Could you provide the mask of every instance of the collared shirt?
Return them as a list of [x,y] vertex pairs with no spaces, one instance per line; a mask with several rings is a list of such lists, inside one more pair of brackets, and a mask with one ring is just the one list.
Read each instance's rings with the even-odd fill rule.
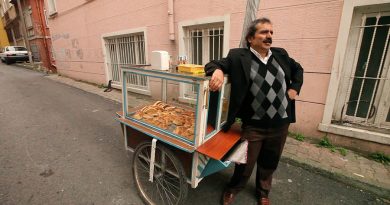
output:
[[262,63],[267,64],[268,61],[272,54],[271,50],[269,48],[267,56],[263,58],[258,52],[251,47],[250,46],[250,50],[257,58],[258,56],[258,58]]

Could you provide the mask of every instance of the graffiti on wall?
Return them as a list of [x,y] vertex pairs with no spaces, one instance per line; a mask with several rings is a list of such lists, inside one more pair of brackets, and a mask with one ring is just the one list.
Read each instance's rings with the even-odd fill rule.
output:
[[53,34],[51,38],[53,42],[54,41],[61,39],[69,39],[70,35],[69,33],[64,33],[60,34]]
[[60,33],[52,35],[52,41],[57,41],[62,40],[61,44],[64,45],[68,45],[66,46],[61,48],[55,49],[53,49],[53,54],[58,61],[72,61],[83,60],[83,61],[87,60],[102,63],[104,62],[104,57],[103,52],[101,48],[97,49],[93,49],[81,48],[83,46],[80,43],[78,38],[71,38],[71,35],[68,33]]

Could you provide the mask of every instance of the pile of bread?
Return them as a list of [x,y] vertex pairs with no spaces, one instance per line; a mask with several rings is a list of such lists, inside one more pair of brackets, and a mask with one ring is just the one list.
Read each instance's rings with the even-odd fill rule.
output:
[[139,110],[134,113],[132,117],[136,119],[141,120],[148,123],[163,129],[168,130],[187,139],[192,140],[194,139],[195,114],[194,111],[189,110],[169,105],[161,101],[158,101],[151,105],[146,106]]

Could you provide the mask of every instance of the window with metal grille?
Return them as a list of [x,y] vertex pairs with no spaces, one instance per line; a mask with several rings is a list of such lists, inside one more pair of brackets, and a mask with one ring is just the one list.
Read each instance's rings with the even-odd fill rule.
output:
[[[146,65],[145,50],[144,33],[135,33],[127,35],[113,36],[104,38],[106,53],[107,54],[106,61],[112,83],[121,86],[122,77],[120,67],[124,65]],[[130,90],[144,94],[149,93],[149,88],[148,77],[134,74],[132,75],[128,75],[127,84]]]
[[24,11],[24,15],[26,27],[28,29],[33,27],[32,18],[31,16],[32,14],[31,6],[29,6],[29,8]]
[[385,13],[381,7],[382,11],[356,12],[353,21],[354,22],[350,32],[350,39],[347,50],[346,61],[350,62],[345,64],[350,70],[345,73],[342,84],[340,96],[338,100],[339,106],[335,108],[339,118],[337,121],[343,124],[358,125],[381,128],[390,128],[390,112],[389,108],[390,92],[390,74],[389,70],[390,58],[389,52],[390,22],[390,11]]
[[39,50],[39,45],[33,44],[30,45],[33,59],[35,62],[39,62],[40,60],[40,56],[41,58]]
[[[218,60],[222,58],[223,52],[223,39],[224,35],[223,31],[223,23],[219,24],[214,24],[200,25],[188,27],[184,29],[185,33],[184,39],[186,55],[188,56],[188,63],[203,65],[207,63],[212,60]],[[194,87],[186,84],[187,85],[181,85],[181,90],[180,88],[182,98],[189,100],[195,99],[197,94]]]
[[56,0],[46,0],[48,11],[49,16],[51,16],[57,14]]
[[207,63],[211,60],[219,59],[222,58],[223,50],[223,25],[217,25],[213,25],[200,27],[192,27],[186,28],[186,32],[184,38],[185,43],[186,47],[186,52],[188,56],[190,63],[198,64],[202,65]]

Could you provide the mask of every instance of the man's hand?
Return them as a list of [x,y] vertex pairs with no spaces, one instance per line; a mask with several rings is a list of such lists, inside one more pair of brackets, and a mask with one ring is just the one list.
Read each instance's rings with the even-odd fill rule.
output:
[[220,90],[220,89],[222,86],[224,79],[224,75],[221,69],[216,69],[213,73],[213,74],[209,83],[209,87],[211,91],[216,91]]
[[296,100],[295,99],[297,95],[297,91],[293,89],[290,89],[286,92],[288,93],[288,97],[292,100]]

